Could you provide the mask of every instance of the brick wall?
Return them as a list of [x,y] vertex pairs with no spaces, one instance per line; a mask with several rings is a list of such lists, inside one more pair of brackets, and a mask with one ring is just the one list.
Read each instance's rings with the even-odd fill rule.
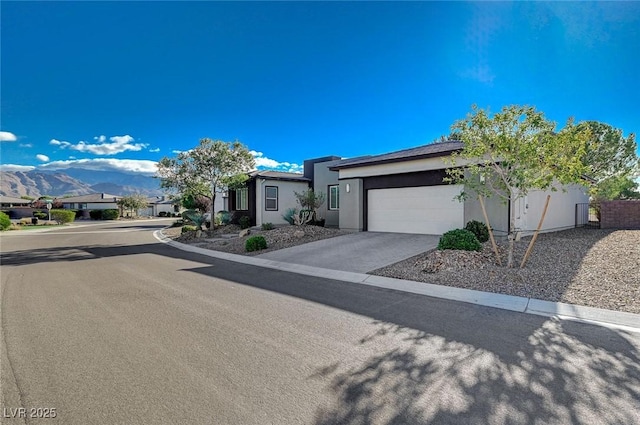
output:
[[601,228],[637,229],[640,229],[640,200],[619,200],[617,201],[607,201],[601,203]]

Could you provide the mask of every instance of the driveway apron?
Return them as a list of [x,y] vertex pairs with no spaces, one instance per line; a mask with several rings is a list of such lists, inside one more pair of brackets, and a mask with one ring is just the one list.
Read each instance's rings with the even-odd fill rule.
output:
[[304,244],[259,255],[258,258],[344,271],[366,273],[403,260],[427,251],[437,247],[439,236],[433,235],[390,233],[376,232],[358,232]]

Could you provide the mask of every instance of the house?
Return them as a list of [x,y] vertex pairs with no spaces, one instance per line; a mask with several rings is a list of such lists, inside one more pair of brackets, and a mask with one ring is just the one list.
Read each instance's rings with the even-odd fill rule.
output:
[[[470,220],[484,221],[478,199],[468,199],[462,202],[454,198],[463,191],[463,185],[448,184],[444,180],[448,166],[444,159],[454,152],[462,149],[462,142],[441,142],[384,154],[316,163],[314,167],[327,167],[329,171],[337,174],[324,173],[322,182],[313,181],[314,190],[326,185],[330,193],[328,212],[337,211],[339,228],[346,230],[432,234],[442,234],[449,230],[462,227]],[[575,204],[588,202],[588,196],[583,186],[573,185],[556,192],[546,191],[532,191],[516,205],[516,230],[527,233],[535,229],[540,218],[547,194],[552,194],[552,199],[542,230],[557,230],[575,227]],[[498,235],[506,235],[509,230],[509,206],[495,197],[485,200],[485,205],[492,227]],[[318,168],[313,172],[319,175]]]
[[104,193],[92,193],[94,194],[83,195],[65,198],[55,199],[62,204],[62,209],[78,210],[79,212],[78,217],[89,218],[89,211],[94,210],[98,210],[115,209],[120,210],[117,201],[122,197],[120,196],[112,195]]
[[32,204],[33,200],[24,199],[10,196],[0,195],[0,208],[26,207],[28,207]]
[[168,198],[167,196],[156,196],[148,198],[148,203],[147,207],[139,210],[138,213],[139,216],[147,216],[154,217],[159,216],[161,212],[171,215],[180,212],[180,205],[175,203],[176,201]]
[[236,218],[247,215],[250,219],[250,224],[259,226],[264,223],[281,224],[287,224],[286,220],[282,217],[289,208],[299,208],[294,192],[301,192],[307,190],[310,186],[311,180],[302,174],[296,173],[273,171],[251,171],[244,187],[233,190],[229,190],[227,202],[229,211],[235,212]]

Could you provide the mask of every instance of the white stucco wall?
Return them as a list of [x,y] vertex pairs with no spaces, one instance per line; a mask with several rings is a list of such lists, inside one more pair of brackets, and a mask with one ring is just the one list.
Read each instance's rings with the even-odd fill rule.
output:
[[[307,182],[284,181],[264,179],[258,179],[256,183],[256,225],[259,226],[264,223],[281,224],[288,224],[281,216],[290,208],[300,208],[295,197],[294,192],[302,192],[308,189],[309,187]],[[278,187],[278,211],[265,211],[265,186],[274,186]]]

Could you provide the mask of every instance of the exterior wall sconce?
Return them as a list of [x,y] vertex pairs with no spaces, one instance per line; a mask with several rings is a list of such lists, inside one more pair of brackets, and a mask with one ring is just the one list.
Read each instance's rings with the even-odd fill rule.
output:
[[347,193],[351,192],[350,191],[350,185],[351,184],[347,183],[345,188]]

